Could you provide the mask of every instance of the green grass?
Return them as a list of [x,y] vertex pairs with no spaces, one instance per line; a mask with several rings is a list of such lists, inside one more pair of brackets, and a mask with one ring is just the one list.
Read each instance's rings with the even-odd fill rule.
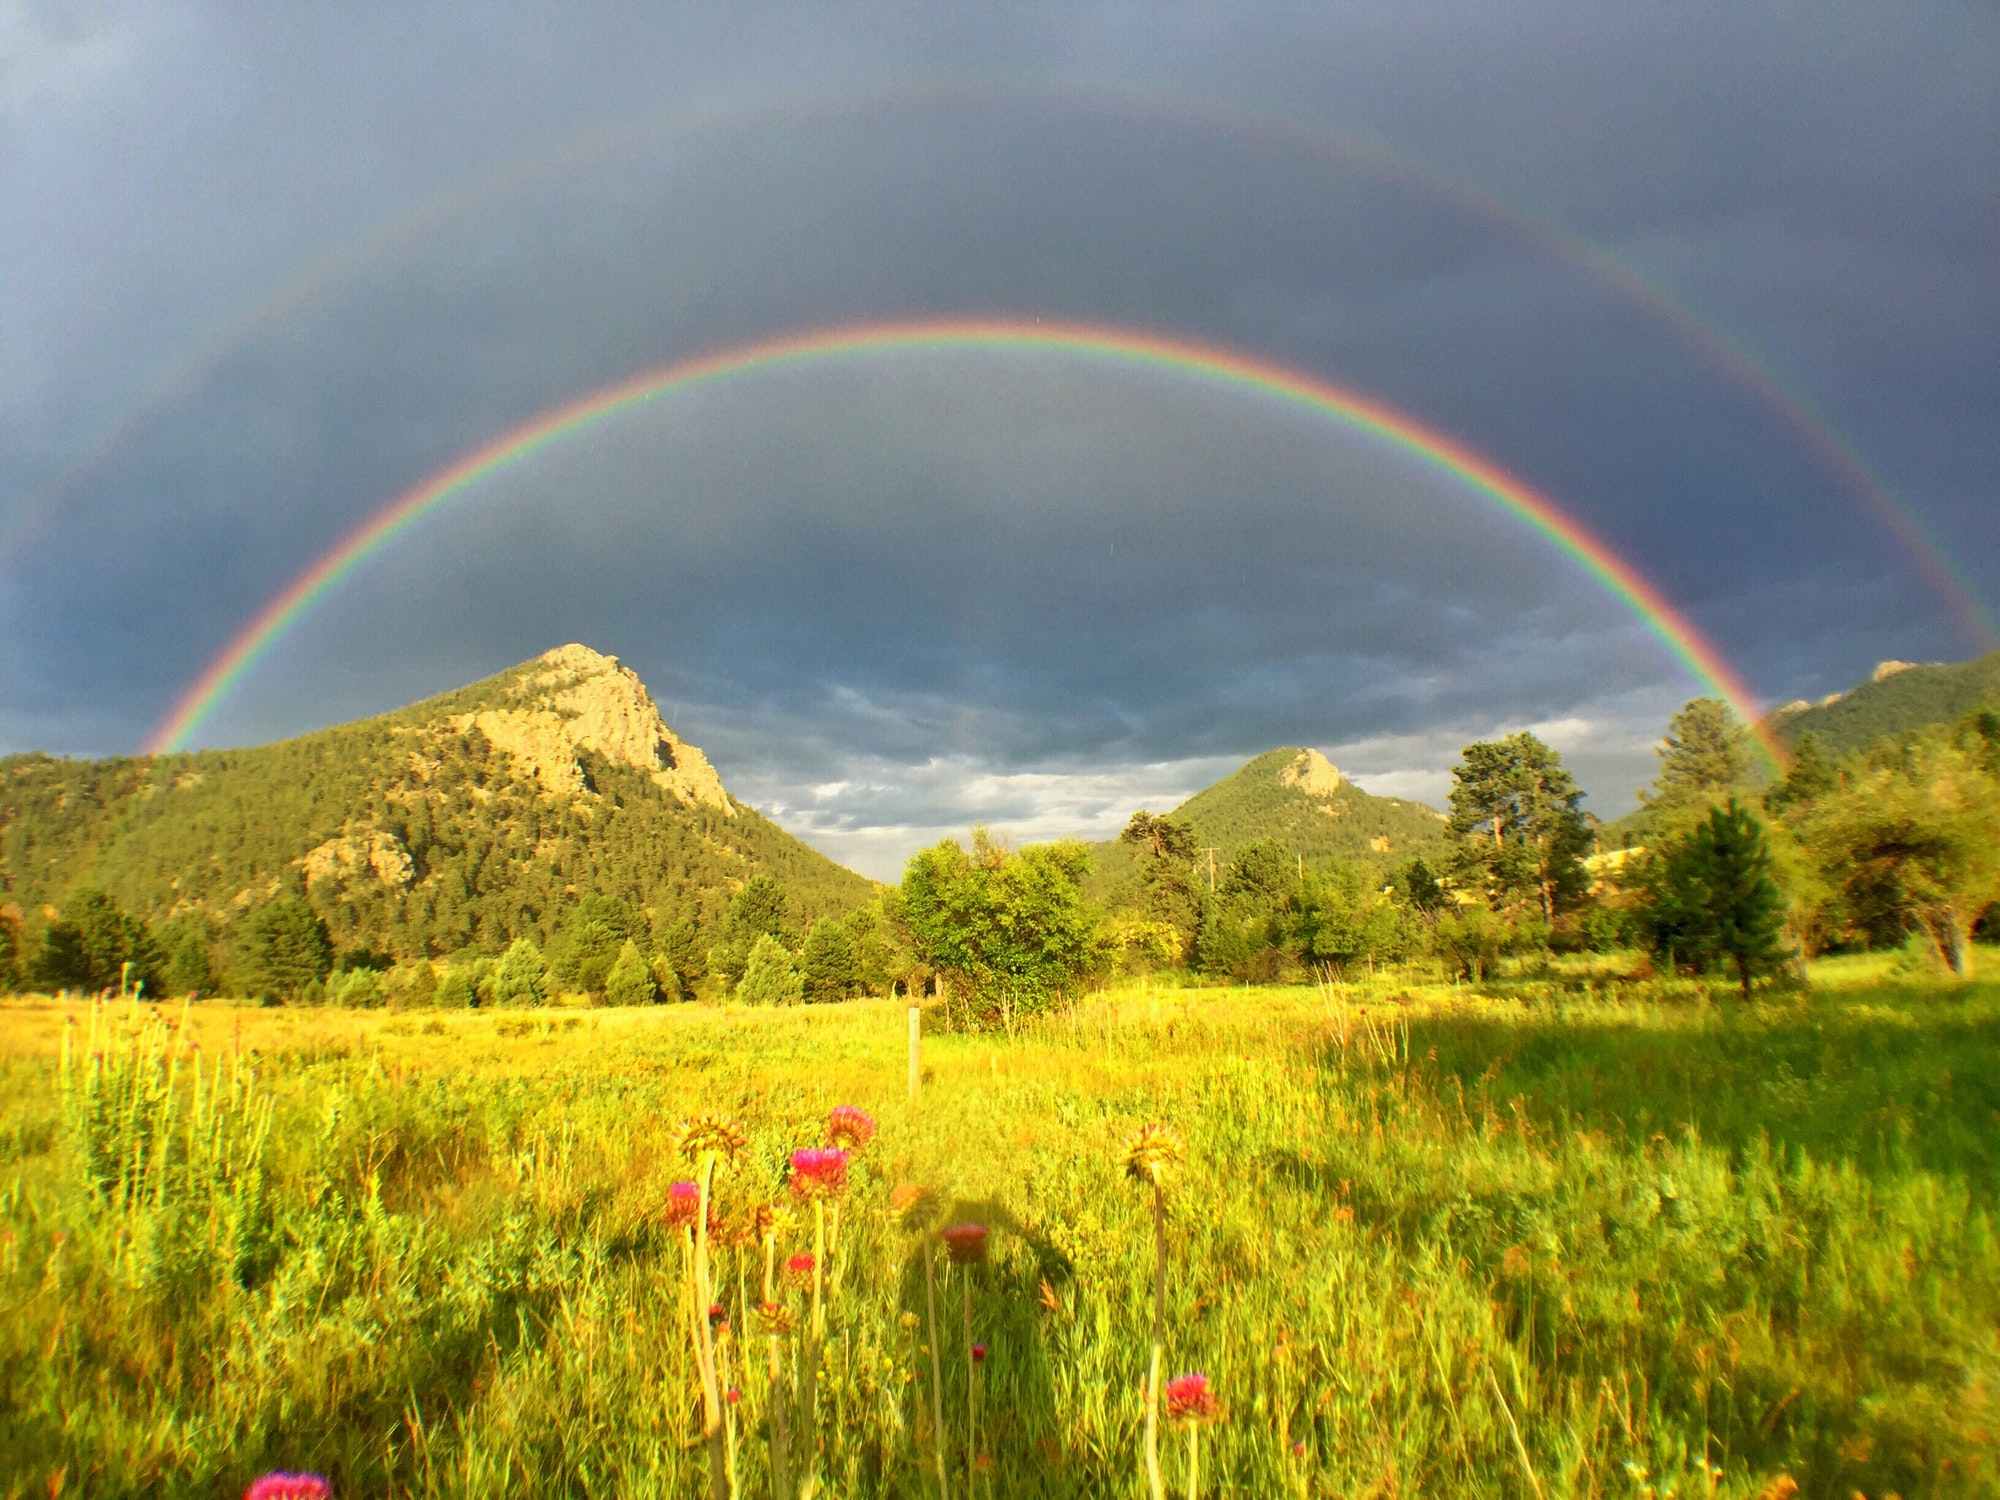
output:
[[[952,1495],[1139,1496],[1151,1287],[1149,1203],[1121,1173],[1122,1144],[1142,1121],[1169,1122],[1189,1143],[1170,1201],[1169,1372],[1208,1372],[1227,1412],[1202,1442],[1205,1495],[1742,1496],[1788,1473],[1813,1497],[1995,1493],[2000,1253],[1993,1234],[2000,985],[1898,984],[1861,964],[1829,965],[1811,990],[1743,1008],[1675,988],[1523,982],[1500,994],[1453,988],[1120,990],[1017,1038],[928,1037],[922,1108],[904,1102],[903,1012],[877,1002],[760,1014],[709,1009],[481,1014],[274,1012],[212,1004],[156,1020],[110,1015],[93,1063],[89,1013],[21,1003],[0,1016],[0,1495],[229,1495],[267,1467],[328,1471],[340,1496],[704,1494],[696,1368],[683,1311],[679,1239],[661,1224],[674,1124],[693,1110],[724,1110],[749,1128],[752,1159],[719,1182],[725,1210],[777,1195],[787,1152],[819,1141],[832,1104],[860,1103],[882,1126],[854,1174],[817,1398],[822,1495],[936,1495],[920,1243],[887,1214],[889,1189],[912,1180],[996,1229],[994,1262],[972,1274],[985,1458],[967,1487],[959,1268],[939,1288]],[[764,1496],[765,1341],[734,1349],[741,1493]],[[718,1273],[734,1330],[749,1330],[732,1251]],[[1181,1494],[1179,1436],[1164,1444],[1168,1488]],[[742,1265],[743,1301],[757,1301],[761,1259]],[[778,1252],[810,1247],[806,1217]]]

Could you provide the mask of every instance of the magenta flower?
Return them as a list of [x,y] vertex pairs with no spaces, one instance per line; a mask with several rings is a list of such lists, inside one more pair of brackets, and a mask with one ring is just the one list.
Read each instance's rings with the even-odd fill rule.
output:
[[792,1171],[790,1185],[794,1194],[803,1200],[837,1198],[843,1195],[847,1186],[848,1151],[830,1147],[806,1149],[793,1152],[790,1159]]
[[1170,1379],[1165,1386],[1167,1413],[1171,1420],[1204,1423],[1214,1420],[1219,1415],[1219,1405],[1210,1385],[1209,1377],[1201,1373],[1189,1373]]
[[700,1210],[700,1189],[693,1181],[679,1181],[670,1185],[665,1216],[667,1224],[671,1227],[691,1227],[696,1223]]
[[983,1225],[975,1223],[957,1223],[945,1228],[940,1232],[953,1261],[962,1264],[982,1264],[987,1258],[988,1229]]
[[828,1138],[831,1146],[853,1150],[863,1149],[871,1142],[877,1131],[876,1121],[864,1111],[854,1105],[838,1105],[831,1112],[828,1129]]
[[326,1500],[331,1492],[327,1481],[322,1475],[276,1471],[265,1475],[253,1482],[244,1493],[244,1500]]

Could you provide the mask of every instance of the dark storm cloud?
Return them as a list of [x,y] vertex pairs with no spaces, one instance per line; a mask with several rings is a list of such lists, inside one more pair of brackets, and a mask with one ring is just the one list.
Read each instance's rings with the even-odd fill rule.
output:
[[[1603,11],[1521,5],[1244,14],[1239,8],[708,12],[646,21],[625,10],[323,13],[16,10],[0,30],[0,213],[11,227],[0,284],[0,515],[14,515],[83,455],[153,378],[314,259],[475,179],[490,186],[464,210],[349,261],[142,413],[0,583],[0,744],[86,751],[128,748],[263,600],[388,497],[549,404],[696,350],[826,322],[986,311],[1135,324],[1247,348],[1375,393],[1475,445],[1560,499],[1678,598],[1771,698],[1843,687],[1877,658],[1961,655],[1966,647],[1918,574],[1794,432],[1627,298],[1474,210],[1290,136],[1091,89],[1211,96],[1381,137],[1570,224],[1751,344],[1900,483],[1970,577],[1995,592],[2000,325],[1992,228],[2000,25],[1989,10]],[[421,696],[573,637],[625,655],[740,791],[878,869],[911,841],[978,815],[1033,831],[1109,825],[1138,797],[1164,802],[1273,742],[1317,742],[1383,787],[1434,797],[1463,738],[1533,722],[1561,741],[1608,814],[1650,770],[1649,739],[1690,683],[1632,620],[1520,528],[1370,447],[1256,403],[1061,361],[818,369],[606,429],[439,515],[328,600],[223,709],[216,737],[264,738]]]

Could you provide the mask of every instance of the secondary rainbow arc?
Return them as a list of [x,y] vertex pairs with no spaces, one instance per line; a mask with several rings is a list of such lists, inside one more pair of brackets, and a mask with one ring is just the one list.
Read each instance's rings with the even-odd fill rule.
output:
[[[883,355],[915,350],[1046,351],[1147,366],[1279,399],[1373,434],[1503,506],[1570,556],[1648,626],[1690,673],[1753,727],[1761,725],[1757,700],[1711,642],[1639,571],[1551,500],[1468,447],[1377,400],[1314,376],[1232,350],[1132,329],[1089,324],[983,318],[864,324],[812,330],[712,351],[636,375],[543,412],[503,433],[387,503],[302,571],[241,629],[188,687],[147,741],[148,754],[184,750],[203,722],[249,668],[328,588],[419,518],[476,483],[552,443],[645,402],[752,371],[844,356]],[[1771,767],[1782,765],[1781,749],[1765,729],[1755,727],[1758,747]]]

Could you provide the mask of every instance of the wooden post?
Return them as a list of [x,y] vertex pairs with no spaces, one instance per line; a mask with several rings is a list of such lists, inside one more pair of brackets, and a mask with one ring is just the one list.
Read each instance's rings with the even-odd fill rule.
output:
[[914,1106],[919,1102],[921,1079],[921,1008],[912,1004],[908,1010],[908,1089],[910,1103]]

